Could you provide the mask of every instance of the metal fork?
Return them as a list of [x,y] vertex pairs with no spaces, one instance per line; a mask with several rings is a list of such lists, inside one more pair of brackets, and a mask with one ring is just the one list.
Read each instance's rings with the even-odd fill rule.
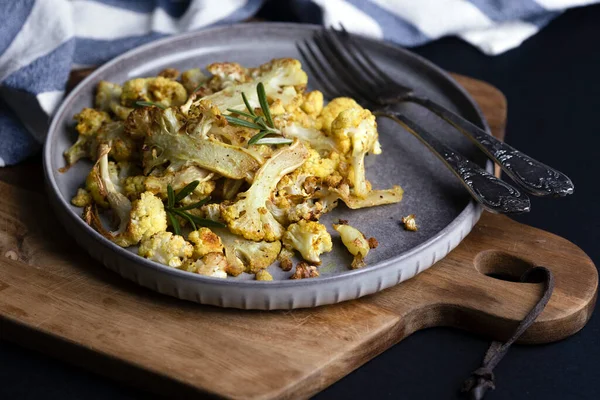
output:
[[385,96],[389,93],[387,86],[382,87],[368,80],[352,66],[347,65],[354,62],[344,57],[338,45],[334,43],[326,30],[315,34],[314,44],[307,40],[297,44],[297,48],[326,96],[331,98],[348,95],[353,97],[364,106],[372,109],[375,115],[388,117],[399,123],[407,130],[419,139],[442,160],[451,171],[458,177],[474,199],[478,201],[487,210],[496,213],[521,213],[530,211],[530,201],[526,195],[507,183],[497,178],[446,145],[409,118],[398,112],[390,110],[389,104],[383,104],[376,99]]
[[500,166],[505,173],[517,184],[530,194],[538,196],[565,196],[574,192],[574,186],[571,180],[564,174],[532,158],[508,145],[496,139],[480,128],[441,105],[425,97],[417,95],[413,89],[401,84],[382,71],[353,39],[342,26],[340,31],[336,30],[323,31],[316,40],[321,42],[321,49],[326,48],[330,53],[324,52],[325,56],[334,54],[344,60],[346,75],[352,75],[355,79],[360,78],[359,83],[368,82],[379,89],[374,93],[359,87],[360,93],[370,101],[383,107],[405,102],[412,102],[420,105],[428,109],[453,126],[467,137],[491,159]]

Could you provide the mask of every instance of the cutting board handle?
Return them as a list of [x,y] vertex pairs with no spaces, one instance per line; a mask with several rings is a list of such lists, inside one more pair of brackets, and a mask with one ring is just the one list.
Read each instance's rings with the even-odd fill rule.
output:
[[[481,220],[463,242],[444,259],[421,275],[419,281],[407,281],[403,286],[408,292],[413,290],[411,286],[419,284],[419,288],[414,290],[418,294],[414,304],[406,303],[396,304],[396,310],[404,319],[405,336],[419,329],[436,326],[451,326],[467,330],[500,340],[506,340],[542,295],[543,283],[521,283],[518,278],[532,266],[544,266],[551,270],[556,282],[553,294],[544,311],[521,338],[519,342],[534,343],[551,342],[565,338],[580,330],[589,319],[595,306],[598,284],[598,272],[590,258],[577,246],[565,239],[547,232],[516,222],[505,216],[484,213]],[[394,301],[383,297],[374,301],[391,309]]]

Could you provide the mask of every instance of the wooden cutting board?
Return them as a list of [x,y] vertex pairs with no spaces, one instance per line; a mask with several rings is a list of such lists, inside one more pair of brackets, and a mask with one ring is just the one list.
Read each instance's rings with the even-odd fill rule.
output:
[[[582,250],[566,240],[546,232],[514,222],[507,217],[485,214],[467,238],[445,258],[415,278],[380,293],[337,305],[294,311],[242,311],[198,305],[157,294],[125,280],[105,269],[79,249],[53,216],[42,191],[40,162],[0,171],[0,219],[0,336],[127,383],[171,396],[208,393],[227,398],[264,399],[310,397],[417,330],[434,326],[452,326],[500,339],[505,338],[539,298],[542,284],[527,284],[495,279],[488,274],[514,278],[531,265],[544,265],[555,273],[556,288],[548,306],[522,338],[522,342],[541,343],[559,340],[575,333],[583,327],[590,317],[596,301],[598,275],[595,266]],[[503,137],[507,102],[498,90],[482,82],[456,76],[480,104],[496,136]]]

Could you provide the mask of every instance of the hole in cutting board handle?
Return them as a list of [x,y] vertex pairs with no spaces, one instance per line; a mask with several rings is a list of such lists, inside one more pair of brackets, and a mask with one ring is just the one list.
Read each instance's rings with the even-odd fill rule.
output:
[[[488,250],[480,253],[475,257],[474,262],[475,268],[481,273],[485,275],[496,279],[513,282],[520,282],[520,277],[530,268],[536,266],[529,261],[505,252],[494,250]],[[538,283],[542,282],[541,277],[532,276],[527,283]]]

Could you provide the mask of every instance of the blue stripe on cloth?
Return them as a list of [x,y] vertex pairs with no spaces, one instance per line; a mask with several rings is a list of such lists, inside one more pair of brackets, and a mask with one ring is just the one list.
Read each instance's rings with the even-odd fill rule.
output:
[[500,0],[467,0],[471,3],[495,22],[499,22],[521,20],[530,16],[543,14],[548,11],[540,5],[534,0],[516,0],[512,1]]
[[0,100],[0,158],[8,165],[15,164],[38,152],[41,146],[29,133],[21,123],[16,116],[4,102]]
[[547,12],[542,14],[536,15],[531,16],[523,19],[525,21],[535,25],[540,29],[547,25],[550,22],[555,18],[559,16],[563,12],[557,12],[553,11],[551,12]]
[[33,62],[10,75],[2,84],[12,88],[26,91],[30,93],[37,94],[49,91],[60,90],[64,90],[68,78],[75,46],[75,39],[70,39],[45,56],[40,57]]
[[73,62],[77,64],[90,65],[99,65],[131,49],[141,45],[166,36],[165,34],[157,33],[151,33],[147,35],[131,37],[113,40],[101,40],[78,38],[75,39],[75,50]]
[[113,0],[87,0],[95,2],[101,3],[118,8],[145,14],[153,12],[158,6],[168,14],[173,17],[178,18],[182,16],[188,8],[191,0]]
[[0,25],[0,54],[2,54],[9,46],[18,33],[28,17],[35,2],[35,0],[21,0],[17,1],[2,2],[4,3],[0,6],[0,21],[3,21]]
[[376,21],[382,29],[385,39],[407,46],[414,46],[422,44],[430,40],[430,39],[413,25],[399,16],[395,15],[375,4],[367,0],[347,0],[345,1],[355,6],[363,12],[368,15]]

